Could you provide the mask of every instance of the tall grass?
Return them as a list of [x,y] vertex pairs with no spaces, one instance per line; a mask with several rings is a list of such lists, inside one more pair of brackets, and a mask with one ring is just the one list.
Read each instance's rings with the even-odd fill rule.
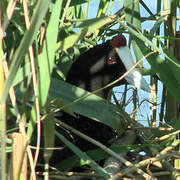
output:
[[[17,132],[30,142],[35,128],[37,132],[36,141],[36,154],[32,156],[32,147],[25,143],[20,144],[25,151],[17,156],[21,159],[27,155],[29,160],[28,176],[36,180],[37,176],[35,169],[39,155],[41,139],[42,121],[44,125],[44,137],[45,179],[52,178],[49,174],[49,160],[53,151],[46,149],[54,147],[55,133],[77,155],[62,162],[56,167],[60,170],[68,170],[75,159],[79,162],[79,166],[87,164],[104,178],[110,178],[109,172],[98,164],[98,150],[103,158],[113,157],[125,165],[125,169],[119,169],[117,173],[113,175],[111,179],[117,179],[121,176],[136,172],[145,178],[153,176],[169,178],[171,175],[177,178],[179,165],[179,140],[177,136],[180,131],[178,105],[180,101],[180,64],[177,54],[179,50],[176,44],[180,39],[176,36],[177,10],[180,6],[176,0],[166,1],[157,1],[155,14],[143,1],[126,0],[122,3],[114,0],[109,1],[101,0],[93,18],[87,18],[92,0],[58,0],[52,1],[48,0],[30,1],[22,0],[21,2],[13,0],[7,1],[1,0],[0,5],[0,138],[0,179],[25,177],[22,162],[10,163],[7,154],[17,155],[12,146],[21,146],[15,143],[13,134]],[[133,105],[133,118],[126,112],[119,101],[114,97],[116,104],[111,104],[95,95],[95,92],[90,93],[63,81],[73,61],[85,50],[101,41],[118,33],[129,35],[129,41],[138,63],[136,64],[143,74],[150,76],[151,92],[149,102],[150,107],[149,111],[150,115],[144,116],[145,120],[149,123],[149,127],[144,127],[138,123],[139,104],[143,103],[137,98],[138,90],[134,89],[134,100],[129,102]],[[55,130],[56,120],[52,114],[62,109],[74,116],[74,112],[81,114],[108,125],[114,129],[123,141],[123,135],[130,129],[135,131],[140,140],[128,145],[121,145],[118,149],[113,146],[106,150],[102,145],[88,137],[86,138],[96,144],[100,149],[85,154]],[[135,163],[131,157],[127,162],[124,156],[117,154],[131,151],[139,152],[141,148],[145,152],[146,160],[137,159]],[[157,161],[163,166],[158,169],[162,174],[152,171],[150,164]],[[143,31],[143,22],[155,22],[151,29]],[[151,67],[150,69],[143,69],[143,61],[148,61]],[[142,17],[142,8],[148,13],[149,17]],[[123,103],[128,105],[128,96],[124,95]],[[158,102],[158,94],[162,96],[159,108]],[[159,83],[163,87],[161,93],[158,87]],[[113,11],[115,5],[119,7],[117,11]],[[161,109],[158,119],[157,108]],[[162,29],[165,31],[162,36]],[[70,130],[75,131],[65,125]]]

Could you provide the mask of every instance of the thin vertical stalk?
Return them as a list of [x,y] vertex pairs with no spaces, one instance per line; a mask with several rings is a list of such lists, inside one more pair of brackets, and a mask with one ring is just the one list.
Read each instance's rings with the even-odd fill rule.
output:
[[[0,178],[1,180],[5,180],[6,176],[6,106],[4,101],[0,101]],[[0,99],[2,99],[4,88],[5,83],[5,79],[3,67],[4,56],[3,47],[3,30],[1,25],[2,19],[2,10],[0,6]]]
[[[37,123],[37,147],[34,160],[34,165],[36,166],[37,161],[40,149],[40,140],[41,130],[40,115],[39,98],[38,94],[37,81],[35,67],[34,53],[32,45],[29,48],[30,61],[31,65],[32,75],[33,82],[34,96],[36,97],[35,100],[36,111]],[[27,0],[23,0],[24,13],[25,15],[26,28],[29,29],[30,25],[28,9],[27,3],[29,2]]]
[[[175,40],[174,45],[174,54],[176,58],[180,61],[179,52],[179,41]],[[173,28],[175,31],[175,33],[174,33],[176,37],[179,37],[180,36],[179,32],[176,31],[176,12],[174,17],[173,15],[174,26]],[[180,159],[178,158],[177,157],[174,161],[174,168],[179,169],[180,169]],[[173,174],[173,178],[177,180],[180,180],[180,173],[176,171],[174,171]],[[175,100],[176,110],[176,116],[179,117],[179,102]],[[176,3],[178,2],[174,1],[172,3],[171,1],[172,9],[172,10],[176,10],[177,9],[177,5]],[[177,151],[180,152],[180,144],[177,148]],[[178,142],[179,138],[176,139],[178,140],[174,140],[177,142]]]
[[[157,118],[157,94],[158,88],[157,90],[158,85],[158,81],[155,77],[151,76],[151,87],[152,89],[150,97],[151,101],[150,106],[151,124],[152,127],[156,127],[157,125],[156,116]],[[157,2],[157,15],[161,10],[161,0],[160,0],[158,1]],[[160,34],[160,28],[158,28],[156,32],[156,35],[159,36]],[[158,47],[159,45],[158,40],[156,43]]]
[[[166,90],[166,89],[164,85],[162,85],[163,87],[161,99],[161,104],[159,118],[160,123],[164,122],[163,121],[165,108],[166,94],[165,96]],[[162,1],[160,0],[158,1],[157,2],[157,12],[158,14],[161,10],[161,7]],[[157,35],[160,35],[160,28],[158,28],[157,33]]]
[[[157,96],[158,88],[157,90],[158,86],[158,82],[157,78],[151,77],[152,79],[152,87],[153,91],[152,89],[153,100],[152,115],[152,127],[156,127],[157,125],[156,116],[157,118]],[[158,1],[157,2],[157,15],[161,10],[161,0],[160,0]],[[160,27],[159,27],[156,32],[156,35],[159,36],[160,34]],[[157,46],[159,46],[159,42],[157,40]]]
[[[150,109],[150,113],[149,111],[150,117],[150,122],[154,121],[153,120],[153,110],[152,112],[153,106],[153,91],[150,92],[149,100],[150,104],[149,103]],[[153,89],[153,78],[151,75],[150,80],[151,89]]]
[[150,103],[151,101],[150,105],[150,109],[151,125],[152,127],[156,127],[157,121],[156,123],[157,108],[157,79],[156,79],[153,77],[151,77],[151,88],[152,90],[150,96]]
[[[169,2],[170,14],[168,17],[165,28],[165,35],[167,35],[174,38],[175,36],[176,38],[176,25],[177,7],[177,1],[175,0],[170,0]],[[175,97],[168,91],[167,92],[167,110],[166,115],[168,123],[170,121],[178,118],[178,103]],[[174,56],[177,56],[176,51],[177,53],[177,48],[175,40],[170,39],[167,43],[171,52]],[[180,180],[180,173],[179,173],[175,171],[172,174],[173,178],[172,176],[173,179]],[[180,160],[179,159],[175,159],[174,162],[174,168],[180,169],[179,168],[180,164]],[[166,0],[166,7],[168,2]],[[175,141],[177,141],[176,139]]]
[[[180,40],[175,40],[175,56],[177,59],[177,61],[178,59],[180,63]],[[179,105],[178,104],[177,116],[180,117],[180,107],[180,103],[178,102],[177,102]],[[176,31],[176,38],[180,38],[180,31]]]
[[[137,98],[136,100],[137,94],[137,89],[138,88],[134,87],[133,92],[133,118],[135,121],[136,117],[137,113],[136,115],[137,112]],[[134,17],[133,19],[134,15],[134,10],[135,12],[134,8],[135,4],[134,6],[134,1],[132,4],[132,14],[131,21],[132,25],[133,23]],[[131,37],[130,35],[129,45],[130,47],[131,41]]]
[[125,107],[127,96],[127,92],[128,90],[127,85],[125,85],[124,90],[124,92],[122,98],[122,104],[121,102],[123,108],[124,107]]
[[[170,9],[170,13],[167,19],[167,21],[165,21],[165,36],[175,37],[176,35],[176,0],[170,0],[168,5],[168,1],[166,0],[164,0],[164,10]],[[166,121],[171,121],[173,119],[177,119],[177,104],[176,99],[168,90],[167,93],[167,104]],[[175,54],[175,41],[171,39],[172,40],[167,40],[167,45],[170,50],[172,54]]]
[[152,121],[152,127],[156,127],[157,125],[156,117],[157,113],[157,83],[158,83],[156,78],[153,77],[153,87],[152,85],[153,93],[153,107],[152,112],[153,110]]
[[164,116],[165,112],[165,108],[166,98],[166,88],[167,87],[163,86],[162,94],[161,98],[162,96],[161,101],[161,106],[160,110],[159,119],[160,123],[163,123]]
[[137,117],[137,88],[134,87],[133,92],[133,119],[136,119]]
[[[125,6],[127,6],[129,4],[128,10],[129,8],[131,11],[131,15],[130,13],[129,15],[127,10],[126,18],[127,22],[134,25],[137,28],[141,30],[140,10],[139,6],[139,2],[138,2],[134,0],[129,0],[131,1],[125,1]],[[137,117],[137,90],[138,89],[134,88],[133,95],[133,119],[136,119]],[[129,47],[131,43],[132,44],[133,50],[137,52],[136,50],[139,49],[136,47],[138,47],[136,43],[135,37],[131,37],[130,35],[129,43]],[[140,59],[141,59],[142,56],[140,55],[137,56],[137,53],[135,53],[137,60]],[[140,66],[142,66],[142,63],[140,63]]]

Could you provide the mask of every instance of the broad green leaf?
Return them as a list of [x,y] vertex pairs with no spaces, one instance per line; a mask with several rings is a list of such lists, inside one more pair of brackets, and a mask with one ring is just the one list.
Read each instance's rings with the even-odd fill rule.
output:
[[[128,24],[132,24],[137,29],[140,31],[142,31],[141,23],[140,14],[139,2],[137,2],[133,4],[133,0],[126,0],[124,3],[125,8],[126,22],[127,20]],[[134,53],[136,57],[136,60],[139,60],[143,58],[143,55],[139,47],[139,44],[141,44],[141,41],[135,36],[131,36],[131,41]],[[129,5],[130,4],[132,5]]]
[[174,126],[173,124],[174,129],[178,131],[179,129],[180,131],[180,118],[179,118],[175,121],[174,122]]
[[67,37],[63,40],[62,41],[57,43],[57,50],[61,50],[59,51],[65,50],[73,46],[75,43],[84,38],[85,34],[88,32],[92,32],[108,23],[112,22],[114,20],[110,17],[106,16],[104,17],[96,18],[85,20],[80,21],[82,22],[77,22],[74,28],[80,28],[80,32],[75,33]]
[[165,16],[161,16],[155,23],[153,27],[151,28],[150,33],[152,35],[154,35],[158,29],[159,29],[161,24],[164,22]]
[[43,106],[45,105],[48,94],[51,78],[51,76],[54,64],[55,55],[57,38],[58,34],[59,18],[59,17],[61,13],[62,4],[62,0],[56,0],[56,2],[54,8],[50,17],[50,20],[48,24],[46,35],[46,39],[44,42],[44,44],[42,52],[39,56],[38,59],[41,61],[38,61],[39,79],[39,87],[40,105]]
[[34,130],[34,126],[36,123],[36,110],[35,105],[33,105],[31,111],[31,118],[28,124],[27,131],[27,135],[29,139],[31,138]]
[[[65,106],[65,105],[62,99],[61,98],[57,98],[59,99],[56,99],[52,102],[50,103],[53,105],[57,108],[61,108],[61,107]],[[76,116],[73,112],[72,113],[68,107],[63,109],[66,113],[67,113],[71,115],[76,118]]]
[[178,82],[180,86],[180,65],[179,61],[175,58],[167,48],[163,48],[164,53],[166,53],[166,54],[172,61],[167,60],[167,63],[171,70],[174,75],[175,78]]
[[132,0],[126,0],[124,1],[125,13],[125,18],[129,25],[130,24],[131,24],[138,29],[141,30],[140,12],[139,3],[139,2],[134,3],[134,1]]
[[82,152],[79,148],[74,145],[63,136],[57,132],[55,132],[55,133],[59,139],[71,149],[74,153],[85,161],[96,171],[107,179],[108,177],[109,179],[109,176],[107,172],[94,161],[84,152]]
[[49,159],[50,159],[53,152],[53,150],[52,149],[48,149],[49,148],[53,148],[54,147],[55,139],[55,122],[54,117],[52,113],[50,113],[50,104],[49,99],[46,104],[46,111],[47,115],[44,120],[43,122],[44,132],[44,148],[46,148],[44,151],[44,159],[46,163],[49,163]]
[[25,33],[18,48],[15,53],[15,55],[11,58],[13,58],[12,63],[10,67],[10,73],[5,85],[4,94],[3,92],[3,97],[1,100],[1,101],[5,101],[7,97],[9,90],[13,83],[13,81],[20,65],[23,60],[25,55],[28,51],[29,46],[31,45],[36,36],[40,26],[47,11],[50,3],[52,1],[48,0],[47,1],[39,0],[36,7],[35,11],[34,11],[30,25],[30,27]]
[[15,78],[13,82],[13,86],[15,86],[24,80],[26,77],[31,75],[32,74],[30,64],[31,63],[27,63],[23,66],[18,68],[18,70],[15,76]]
[[86,30],[82,30],[82,31],[75,33],[67,37],[63,40],[57,43],[56,50],[57,51],[63,51],[71,47],[76,43],[83,38],[87,31]]
[[[158,54],[153,54],[147,58],[148,61],[151,65],[153,69],[154,69],[161,80],[171,93],[175,95],[179,102],[180,100],[180,96],[179,92],[180,84],[179,86],[178,82],[174,76],[174,74],[171,70],[171,69],[168,64],[168,63],[163,60]],[[147,51],[147,48],[143,48],[145,49],[141,49],[143,53],[144,52],[146,54],[150,53],[150,50]]]
[[79,21],[81,22],[77,22],[74,27],[79,28],[86,28],[88,32],[91,32],[105,25],[106,24],[111,22],[115,20],[108,16],[104,16],[102,17],[95,18]]
[[[110,126],[114,129],[117,130],[117,133],[122,134],[125,130],[128,125],[129,116],[122,110],[120,111],[115,105],[111,104],[108,103],[107,100],[103,99],[98,96],[95,95],[75,86],[60,80],[56,79],[53,78],[50,90],[50,95],[53,99],[54,98],[60,97],[71,111],[85,116],[97,121],[99,121]],[[82,97],[87,96],[89,97],[84,98]]]

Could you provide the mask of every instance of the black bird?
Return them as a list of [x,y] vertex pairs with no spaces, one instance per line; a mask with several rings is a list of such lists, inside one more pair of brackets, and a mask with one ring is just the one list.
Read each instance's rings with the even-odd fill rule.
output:
[[[77,86],[82,88],[88,91],[93,91],[103,87],[109,83],[112,82],[120,77],[134,65],[133,59],[129,49],[126,45],[126,38],[122,35],[118,35],[104,43],[96,46],[92,48],[80,56],[73,64],[69,72],[68,72],[66,81]],[[139,72],[135,68],[121,81],[108,88],[105,89],[97,94],[103,98],[107,98],[107,94],[112,87],[117,86],[123,84],[130,84],[149,92],[150,90],[149,86]]]
[[[126,44],[126,38],[122,35],[118,35],[107,41],[90,49],[86,52],[81,55],[72,65],[67,75],[66,80],[67,82],[91,92],[95,90],[103,87],[109,83],[117,79],[121,76],[134,65],[132,56]],[[68,124],[80,131],[102,143],[106,144],[109,139],[115,137],[115,132],[108,126],[98,122],[92,120],[86,117],[79,115],[77,119],[64,112],[60,112],[58,118]],[[107,98],[108,93],[111,88],[123,84],[131,84],[148,92],[151,90],[148,85],[139,72],[134,68],[123,80],[117,83],[110,87],[98,92],[97,96],[98,95],[103,98]],[[88,150],[94,147],[89,143],[79,137],[73,135],[73,139],[70,140],[82,150]],[[56,158],[64,159],[66,157],[70,155],[69,149],[65,148],[63,152],[57,153]],[[62,129],[57,130],[62,132]]]

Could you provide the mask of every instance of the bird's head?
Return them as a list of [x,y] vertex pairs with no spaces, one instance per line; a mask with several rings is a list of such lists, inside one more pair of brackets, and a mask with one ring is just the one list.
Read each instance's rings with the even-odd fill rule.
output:
[[148,92],[151,91],[147,83],[140,73],[138,72],[136,68],[131,69],[134,65],[133,58],[128,47],[127,48],[126,38],[122,35],[117,35],[110,40],[94,47],[89,50],[81,55],[73,64],[67,76],[67,81],[75,85],[85,89],[88,91],[93,91],[97,89],[101,88],[110,83],[116,80],[129,70],[132,69],[124,78],[111,86],[98,93],[99,96],[106,98],[108,92],[110,88],[123,84],[130,84],[142,89]]

